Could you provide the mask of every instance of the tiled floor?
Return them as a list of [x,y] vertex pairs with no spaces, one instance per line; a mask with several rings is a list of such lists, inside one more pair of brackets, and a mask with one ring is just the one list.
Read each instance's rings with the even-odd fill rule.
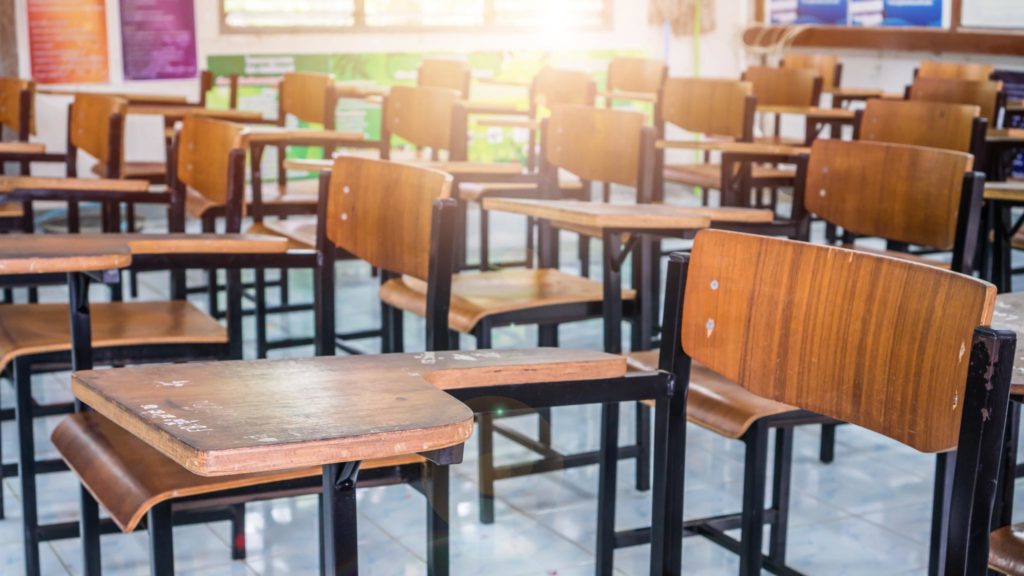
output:
[[[873,576],[924,574],[927,562],[933,459],[866,431],[848,426],[839,429],[836,462],[826,466],[817,461],[819,431],[813,426],[796,432],[788,558],[793,567],[810,574],[865,574]],[[465,463],[453,468],[452,508],[453,512],[452,561],[454,575],[583,575],[593,573],[596,467],[590,467],[498,482],[496,523],[487,527],[477,521],[475,440],[469,441]],[[227,523],[175,528],[176,573],[195,575],[318,575],[316,497],[304,497],[251,504],[247,507],[248,559],[230,561]],[[364,575],[425,574],[425,504],[422,496],[406,485],[359,490],[360,569]],[[738,511],[741,497],[743,445],[691,426],[688,437],[685,509],[687,518]],[[345,262],[339,269],[339,318],[347,330],[368,327],[377,322],[376,288],[366,266]],[[598,407],[556,408],[553,419],[555,445],[566,450],[598,447]],[[147,540],[144,533],[103,536],[103,568],[108,576],[148,574]],[[0,575],[22,574],[22,528],[17,479],[3,482],[7,519],[0,522]],[[71,473],[45,475],[39,479],[40,511],[43,520],[72,519],[77,515],[77,485]],[[736,556],[702,539],[689,538],[684,547],[684,574],[735,574]],[[620,463],[618,527],[644,526],[650,516],[650,495],[632,488],[633,462]],[[79,541],[65,540],[42,545],[44,575],[81,574]],[[565,325],[561,331],[562,346],[599,349],[601,345],[600,322]],[[522,228],[518,219],[496,216],[496,254],[514,259],[518,243]],[[615,565],[620,574],[646,574],[649,552],[646,546],[618,551]],[[38,400],[67,399],[67,373],[38,377],[35,388]],[[536,331],[526,326],[497,330],[494,347],[528,346],[535,341]],[[499,463],[530,458],[529,452],[498,437],[496,448]],[[166,274],[142,275],[144,299],[166,294]],[[298,314],[273,326],[273,333],[310,331],[309,314]],[[3,423],[2,451],[7,461],[14,458],[17,444],[13,422]],[[407,350],[421,350],[423,325],[409,318],[406,325]],[[46,440],[55,419],[36,423],[39,455],[54,453]],[[310,294],[310,275],[296,272],[292,277],[295,302]],[[535,416],[505,421],[528,433],[536,429]],[[0,386],[0,403],[7,408],[14,404],[10,386]],[[575,261],[575,246],[568,241],[563,261],[569,266]],[[623,441],[629,440],[633,431],[624,425]],[[308,355],[310,350],[292,350],[291,355]],[[472,347],[472,338],[463,338],[463,346]]]

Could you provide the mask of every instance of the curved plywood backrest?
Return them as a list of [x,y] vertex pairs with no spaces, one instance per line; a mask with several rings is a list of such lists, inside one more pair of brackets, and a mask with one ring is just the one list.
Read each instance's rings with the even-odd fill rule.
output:
[[[72,107],[69,129],[69,138],[72,145],[94,157],[102,164],[108,164],[111,159],[110,141],[112,130],[120,132],[122,157],[124,132],[122,128],[127,107],[127,101],[119,97],[97,94],[88,94],[80,93],[75,96]],[[116,115],[119,126],[112,125],[112,118]],[[115,161],[122,162],[121,157]]]
[[921,78],[935,78],[969,80],[989,80],[995,70],[995,66],[990,64],[949,62],[945,61],[922,61],[917,70],[917,76]]
[[753,93],[757,98],[758,105],[769,106],[780,106],[809,107],[818,105],[819,90],[816,81],[820,77],[816,70],[796,68],[749,67],[744,73],[743,80],[750,82],[753,86]]
[[294,72],[284,74],[280,86],[280,111],[282,115],[281,122],[284,115],[292,115],[303,121],[325,125],[330,124],[327,117],[328,97],[328,89],[333,86],[334,80],[332,75],[320,73]]
[[431,245],[431,220],[434,200],[450,197],[452,177],[441,171],[386,161],[351,157],[339,157],[334,163],[331,174],[326,211],[326,232],[328,241],[380,269],[428,280]]
[[[2,77],[0,81],[0,126],[6,127],[19,135],[22,131],[22,92],[28,91],[35,95],[35,82],[18,78]],[[34,110],[29,119],[28,133],[35,134],[34,117]]]
[[910,100],[918,100],[975,105],[980,108],[981,115],[987,119],[989,126],[996,126],[997,104],[1002,88],[1002,82],[989,80],[966,80],[935,78],[923,78],[919,77],[914,80],[910,90]]
[[424,59],[419,66],[417,77],[417,86],[444,88],[458,91],[463,99],[469,99],[470,69],[466,62],[457,60],[439,59]]
[[666,76],[667,68],[663,61],[653,59],[629,57],[621,57],[610,60],[608,71],[607,86],[609,91],[619,91],[655,94],[659,91]]
[[971,168],[973,158],[970,154],[931,148],[874,142],[826,140],[818,139],[813,144],[808,166],[804,200],[808,210],[826,220],[858,235],[871,236],[948,250],[954,246],[965,172]]
[[974,122],[981,112],[979,106],[938,102],[872,99],[867,101],[859,131],[859,140],[876,141],[921,146],[965,152],[971,150]]
[[746,107],[747,98],[752,95],[753,85],[749,82],[721,79],[687,78],[668,78],[665,83],[660,100],[661,118],[690,132],[714,136],[724,136],[743,140],[747,135],[747,124]]
[[593,106],[596,98],[596,86],[590,75],[584,72],[550,67],[544,67],[535,77],[532,84],[531,95],[535,103],[551,108],[560,105],[576,105]]
[[827,91],[831,91],[838,86],[840,80],[836,77],[840,62],[838,57],[833,55],[818,55],[794,53],[790,53],[785,55],[781,63],[781,67],[791,69],[802,69],[815,71],[822,79],[822,90]]
[[642,130],[645,124],[644,113],[580,106],[556,106],[548,120],[544,146],[545,159],[552,165],[578,176],[581,180],[614,183],[635,188],[639,186],[640,151]]
[[760,396],[868,428],[924,452],[947,451],[957,446],[974,328],[989,324],[994,306],[995,287],[976,279],[923,264],[828,246],[707,229],[697,233],[688,269],[682,318],[682,349],[693,359]]
[[387,131],[404,139],[415,145],[440,150],[448,150],[451,145],[452,116],[454,107],[460,98],[458,91],[449,89],[418,86],[393,86],[385,100],[384,121]]
[[180,181],[212,202],[219,205],[227,204],[229,195],[229,178],[231,151],[242,147],[243,126],[198,115],[188,115],[184,119],[178,142],[177,177]]

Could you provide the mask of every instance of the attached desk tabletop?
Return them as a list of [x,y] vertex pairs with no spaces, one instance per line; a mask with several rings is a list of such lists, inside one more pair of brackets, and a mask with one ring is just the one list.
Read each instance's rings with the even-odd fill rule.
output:
[[566,224],[595,230],[614,229],[628,231],[687,229],[709,228],[712,222],[757,223],[772,222],[774,215],[770,210],[738,208],[683,207],[661,204],[616,204],[570,200],[544,200],[501,198],[486,198],[484,202],[484,208],[491,211],[510,212],[548,220],[556,224]]

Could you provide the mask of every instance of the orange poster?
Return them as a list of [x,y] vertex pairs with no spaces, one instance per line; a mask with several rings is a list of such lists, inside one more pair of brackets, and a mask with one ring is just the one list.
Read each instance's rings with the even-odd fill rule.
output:
[[105,0],[28,0],[27,9],[29,28],[31,66],[33,79],[40,83],[102,83],[108,81],[108,57]]

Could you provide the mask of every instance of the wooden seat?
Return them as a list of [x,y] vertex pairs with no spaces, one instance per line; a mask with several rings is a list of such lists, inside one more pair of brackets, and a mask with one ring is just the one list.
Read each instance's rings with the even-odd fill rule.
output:
[[[122,302],[96,303],[91,306],[93,348],[196,343],[228,343],[227,329],[187,301],[163,301],[159,302]],[[22,356],[52,352],[67,351],[71,349],[69,312],[66,304],[15,304],[3,306],[0,316],[0,369],[4,368],[14,359]]]
[[[320,467],[310,467],[287,471],[210,477],[193,474],[137,437],[98,413],[89,411],[75,414],[64,419],[52,433],[52,442],[72,471],[77,474],[83,484],[110,515],[119,528],[126,532],[134,530],[149,510],[161,502],[296,479],[318,477],[323,473]],[[359,467],[363,470],[426,463],[419,454],[365,461]]]
[[[449,328],[465,333],[471,333],[480,320],[490,316],[545,307],[578,303],[600,303],[603,299],[603,288],[600,282],[550,269],[507,270],[454,275],[452,279],[452,297],[449,318]],[[423,316],[426,312],[426,282],[407,276],[389,281],[382,286],[380,294],[382,300],[388,305]],[[623,289],[623,300],[635,299],[635,291]]]
[[774,135],[756,137],[754,140],[757,143],[781,146],[801,147],[806,145],[805,139],[799,138]]
[[[521,184],[497,183],[460,183],[458,192],[460,200],[479,202],[484,198],[491,196],[514,197],[518,191],[528,193],[537,191],[537,185],[525,183]],[[583,191],[583,183],[577,178],[562,178],[559,183],[560,189],[567,192],[576,193]]]
[[1015,525],[1005,526],[993,532],[990,537],[989,568],[996,572],[1010,576],[1024,576],[1024,523]]
[[283,237],[287,239],[289,249],[310,249],[315,248],[316,244],[317,223],[315,218],[305,217],[296,217],[283,220],[266,221],[253,223],[245,233],[250,234],[257,234]]
[[831,55],[797,53],[793,52],[785,55],[779,64],[781,68],[813,70],[822,80],[822,92],[832,92],[838,88],[841,82],[842,64],[837,56]]
[[[687,400],[687,419],[691,422],[728,438],[737,439],[741,438],[755,421],[759,419],[796,410],[794,407],[756,395],[739,385],[719,375],[695,361],[691,366],[689,389]],[[657,371],[659,352],[655,350],[630,353],[627,358],[630,371],[645,372]]]
[[[702,164],[673,164],[665,166],[664,175],[666,180],[679,184],[714,189],[721,189],[721,165],[716,163],[706,163]],[[755,165],[752,169],[752,177],[759,180],[778,179],[793,179],[796,175],[795,169],[776,168],[771,166]]]

